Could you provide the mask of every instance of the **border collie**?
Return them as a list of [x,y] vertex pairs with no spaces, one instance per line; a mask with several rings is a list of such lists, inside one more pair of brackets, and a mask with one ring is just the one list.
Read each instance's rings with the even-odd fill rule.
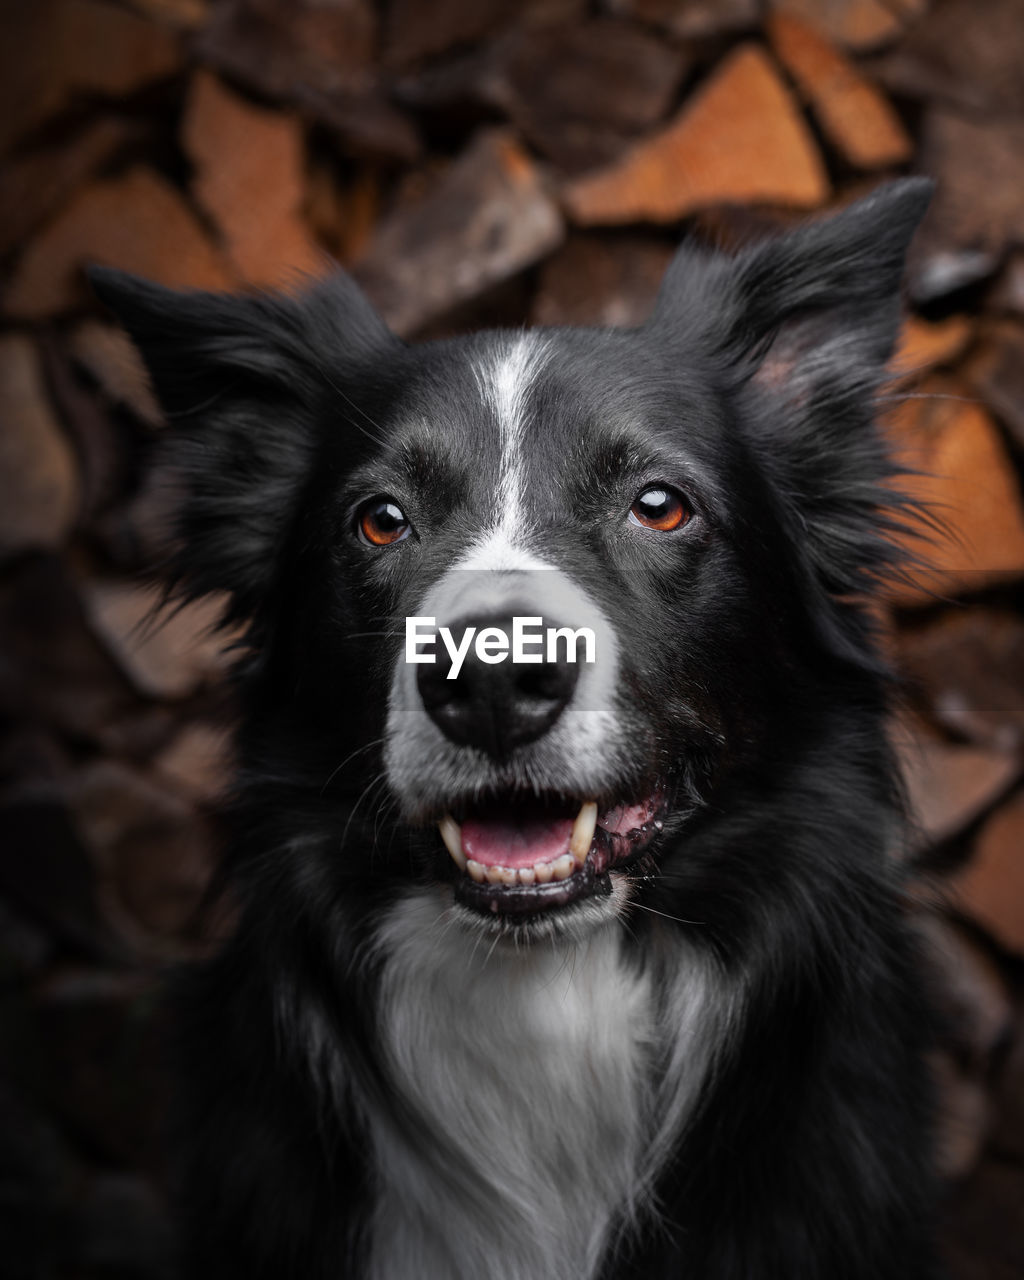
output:
[[[902,260],[931,188],[914,178],[889,184],[838,214],[731,255],[684,245],[670,266],[651,319],[640,328],[503,330],[409,346],[393,335],[342,273],[297,296],[178,294],[106,269],[93,272],[96,289],[137,342],[170,422],[165,449],[177,499],[170,577],[184,597],[227,591],[226,624],[245,624],[238,776],[227,875],[239,908],[237,929],[217,957],[182,982],[184,1195],[189,1277],[548,1280],[670,1277],[697,1280],[915,1280],[934,1275],[926,1010],[899,883],[900,797],[884,727],[890,680],[873,640],[871,589],[899,566],[896,534],[911,518],[872,417],[897,329]],[[493,661],[515,619],[596,640],[590,663],[557,643],[536,661]],[[455,645],[490,628],[454,669],[440,627]]]

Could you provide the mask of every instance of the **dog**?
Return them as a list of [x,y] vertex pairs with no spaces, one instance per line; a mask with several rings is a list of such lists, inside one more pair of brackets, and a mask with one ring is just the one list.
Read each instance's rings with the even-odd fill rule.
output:
[[926,180],[905,178],[826,218],[730,254],[684,243],[669,267],[650,321],[638,328],[494,331],[409,346],[390,333],[351,278],[340,273],[295,295],[232,296],[170,291],[104,268],[92,271],[93,287],[135,340],[170,423],[162,449],[177,511],[167,574],[182,598],[226,592],[225,625],[246,628],[237,673],[241,710],[226,873],[239,913],[230,942],[179,983],[183,1216],[189,1277],[545,1280],[690,1277],[701,1280],[923,1280],[936,1275],[928,1054],[931,1022],[900,882],[901,794],[883,727],[894,684],[874,640],[871,593],[901,566],[901,534],[915,519],[873,419],[897,331],[904,252],[930,197]]

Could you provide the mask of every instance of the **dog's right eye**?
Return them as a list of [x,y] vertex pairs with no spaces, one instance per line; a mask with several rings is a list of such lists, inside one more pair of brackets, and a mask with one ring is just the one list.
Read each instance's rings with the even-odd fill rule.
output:
[[666,486],[652,486],[641,492],[633,503],[629,513],[629,519],[631,523],[661,532],[670,532],[682,527],[691,520],[692,512],[682,495],[673,489]]
[[362,504],[357,515],[357,531],[362,541],[373,546],[386,546],[400,541],[407,537],[411,529],[411,525],[401,509],[388,498],[376,497]]

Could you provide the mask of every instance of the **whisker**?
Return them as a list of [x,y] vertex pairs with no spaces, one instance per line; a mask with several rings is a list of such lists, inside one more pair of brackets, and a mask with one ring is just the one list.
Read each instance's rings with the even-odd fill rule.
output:
[[629,905],[667,919],[686,924],[693,925],[702,926],[707,923],[683,918],[650,907],[636,901],[632,901]]
[[383,432],[383,427],[368,414],[337,385],[320,363],[314,357],[313,362],[318,372],[331,389],[357,413],[376,430],[372,432],[356,423],[354,424],[361,432],[375,443],[382,445],[386,445],[386,438],[381,434],[376,434]]
[[352,752],[338,765],[334,768],[322,787],[320,792],[321,798],[333,780],[342,769],[355,757],[381,744],[385,741],[384,737],[379,737],[359,747]]
[[372,778],[363,790],[351,810],[341,837],[340,846],[343,850],[346,844],[348,833],[357,811],[362,803],[372,792],[374,788],[387,782],[387,771],[382,771]]
[[502,936],[500,932],[496,932],[491,945],[484,960],[484,968],[488,964]]
[[[382,819],[390,814],[397,806],[397,798],[393,795],[388,795],[379,803],[374,821],[373,838],[374,848],[377,844],[379,825]],[[394,837],[394,828],[392,828],[392,841]],[[388,851],[390,854],[390,846]]]

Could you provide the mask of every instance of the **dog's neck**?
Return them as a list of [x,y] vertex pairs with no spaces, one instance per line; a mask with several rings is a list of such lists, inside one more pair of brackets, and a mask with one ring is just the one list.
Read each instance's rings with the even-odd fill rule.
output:
[[468,930],[434,889],[407,895],[388,915],[378,937],[381,948],[380,1029],[389,1080],[414,1118],[411,1128],[385,1115],[370,1116],[377,1189],[369,1274],[377,1280],[424,1276],[526,1280],[594,1276],[618,1231],[644,1210],[654,1176],[693,1107],[709,1062],[724,1033],[727,1004],[707,963],[666,930],[653,958],[630,955],[621,922],[611,917],[578,940],[566,936],[521,950]]

